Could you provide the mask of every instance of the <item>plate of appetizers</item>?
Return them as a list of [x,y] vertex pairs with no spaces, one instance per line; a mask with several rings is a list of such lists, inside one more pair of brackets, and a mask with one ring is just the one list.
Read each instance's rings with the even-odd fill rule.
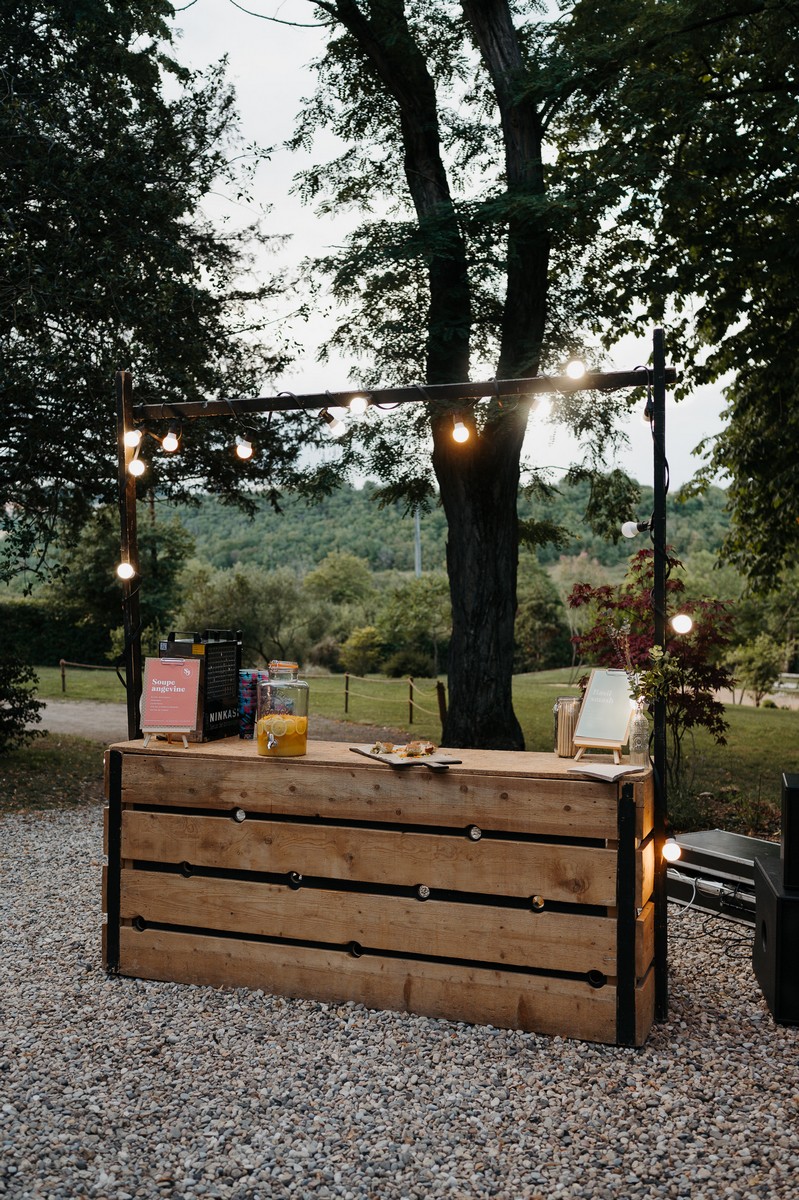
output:
[[351,751],[394,767],[406,767],[414,765],[423,765],[432,770],[445,770],[451,765],[459,764],[462,760],[442,752],[431,742],[424,739],[420,739],[401,744],[383,741],[350,747]]

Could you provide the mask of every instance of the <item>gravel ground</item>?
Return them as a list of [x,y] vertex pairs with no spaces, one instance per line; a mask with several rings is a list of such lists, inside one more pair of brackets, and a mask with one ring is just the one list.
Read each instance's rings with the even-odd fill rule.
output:
[[787,1199],[796,1195],[799,1176],[799,1030],[775,1027],[751,972],[748,928],[671,908],[671,1019],[656,1027],[643,1050],[618,1049],[365,1009],[289,1000],[242,989],[218,990],[106,977],[100,965],[101,810],[93,806],[73,811],[5,815],[0,821],[2,975],[0,1037],[0,1196],[27,1198],[231,1197],[240,1200],[304,1197],[394,1200],[441,1197],[578,1198]]

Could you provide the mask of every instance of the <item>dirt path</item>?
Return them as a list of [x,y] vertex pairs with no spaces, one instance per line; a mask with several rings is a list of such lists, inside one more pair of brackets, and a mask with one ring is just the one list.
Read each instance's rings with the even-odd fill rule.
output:
[[[125,704],[84,701],[46,701],[42,713],[42,719],[36,728],[47,730],[51,734],[70,734],[107,744],[127,740],[127,713]],[[312,739],[348,742],[363,742],[377,740],[405,741],[408,735],[402,731],[385,727],[341,721],[312,715],[310,719],[310,735]]]

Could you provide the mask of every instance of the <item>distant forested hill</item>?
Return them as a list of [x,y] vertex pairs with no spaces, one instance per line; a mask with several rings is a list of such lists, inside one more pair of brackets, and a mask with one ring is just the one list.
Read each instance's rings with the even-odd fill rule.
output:
[[[212,498],[205,498],[197,509],[182,505],[175,510],[196,540],[196,556],[224,569],[242,561],[270,569],[286,565],[303,572],[311,569],[332,551],[346,551],[366,560],[373,570],[414,570],[414,524],[412,515],[404,515],[400,505],[381,508],[373,498],[376,486],[368,483],[361,489],[344,487],[312,508],[297,497],[285,497],[282,514],[275,514],[265,502],[254,520]],[[565,550],[544,546],[537,555],[542,563],[556,562],[560,555],[586,553],[608,567],[623,562],[632,551],[646,544],[622,539],[615,545],[594,535],[583,519],[589,485],[560,485],[552,504],[521,500],[520,516],[549,520],[568,529],[574,537]],[[716,551],[729,525],[724,510],[725,492],[714,487],[704,496],[681,504],[669,496],[668,540],[678,558],[685,558],[698,549]],[[437,507],[421,516],[422,565],[425,570],[445,569],[446,524],[443,511]],[[625,519],[647,519],[652,509],[652,488],[642,488],[642,500],[636,513],[625,514]]]

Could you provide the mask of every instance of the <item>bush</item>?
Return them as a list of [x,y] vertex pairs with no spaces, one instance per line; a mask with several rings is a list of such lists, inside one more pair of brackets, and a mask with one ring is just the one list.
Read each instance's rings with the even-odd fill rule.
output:
[[340,660],[341,666],[346,672],[362,676],[377,670],[383,644],[376,628],[372,626],[364,626],[354,630],[341,647]]
[[34,696],[36,676],[32,668],[14,656],[4,656],[0,661],[0,755],[29,742],[38,736],[44,736],[44,731],[25,728],[29,723],[41,721],[40,711],[43,706]]
[[0,603],[0,619],[5,643],[21,647],[26,659],[41,666],[59,666],[60,659],[96,665],[106,662],[110,647],[107,631],[91,624],[79,623],[72,615],[55,609],[51,602],[35,598],[4,598]]
[[395,651],[384,663],[382,668],[386,675],[392,678],[408,677],[431,678],[435,676],[435,665],[433,655],[425,652],[424,650],[407,647]]
[[343,668],[341,664],[341,645],[335,637],[329,636],[323,638],[311,647],[307,655],[308,664],[328,669],[332,672],[341,672]]

